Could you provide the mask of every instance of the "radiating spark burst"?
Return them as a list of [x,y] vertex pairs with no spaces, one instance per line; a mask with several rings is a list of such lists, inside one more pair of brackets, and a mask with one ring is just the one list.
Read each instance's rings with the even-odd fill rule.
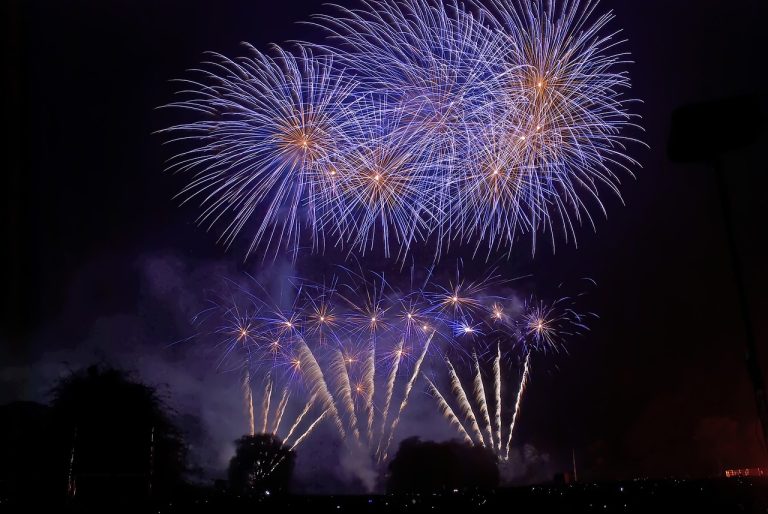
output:
[[638,141],[629,133],[638,129],[627,93],[631,85],[625,69],[630,62],[615,31],[608,29],[614,14],[596,12],[597,1],[480,0],[464,5],[452,0],[368,0],[359,7],[316,17],[315,23],[329,32],[335,47],[303,44],[295,55],[276,48],[272,57],[253,50],[254,56],[234,61],[216,54],[197,80],[188,80],[187,98],[170,105],[194,112],[199,119],[162,131],[190,146],[170,161],[170,169],[194,173],[181,195],[201,203],[200,223],[224,225],[222,239],[228,246],[242,231],[252,234],[249,250],[286,250],[295,258],[306,231],[316,252],[332,246],[361,254],[376,248],[403,261],[419,243],[433,246],[435,262],[454,244],[510,255],[517,242],[528,236],[533,252],[540,237],[546,237],[554,248],[558,239],[575,240],[577,227],[585,222],[595,228],[592,211],[606,212],[602,192],[619,195],[619,176],[638,166],[626,148]]
[[575,225],[581,224],[583,216],[594,227],[588,204],[593,203],[605,215],[605,208],[599,194],[604,187],[620,197],[618,176],[612,170],[620,169],[632,175],[630,168],[639,164],[626,154],[626,145],[638,141],[623,134],[626,129],[637,128],[627,106],[636,101],[625,97],[631,83],[624,68],[630,57],[617,48],[626,41],[616,40],[619,31],[609,32],[605,30],[614,17],[611,12],[600,15],[596,13],[597,1],[561,1],[528,0],[517,3],[489,0],[487,14],[493,28],[505,36],[505,79],[498,98],[504,112],[495,125],[504,129],[494,132],[494,140],[512,151],[502,158],[515,188],[504,193],[514,197],[492,209],[521,208],[520,215],[500,220],[493,220],[494,212],[485,211],[469,234],[479,240],[488,239],[489,246],[511,245],[517,231],[530,232],[534,252],[537,232],[549,233],[553,246],[555,242],[554,226],[559,223],[566,239],[576,238]]
[[342,134],[352,118],[355,84],[333,66],[331,57],[315,57],[306,47],[293,54],[276,47],[270,56],[249,46],[252,56],[233,60],[217,54],[198,73],[199,78],[183,80],[185,99],[168,105],[193,112],[202,119],[177,125],[165,130],[176,141],[193,141],[195,146],[178,154],[170,161],[169,170],[192,173],[192,179],[181,193],[185,202],[199,201],[203,210],[197,221],[210,227],[220,222],[224,225],[221,238],[228,247],[242,230],[251,234],[249,253],[257,248],[296,250],[300,242],[302,225],[309,227],[315,245],[322,249],[324,232],[318,205],[329,190],[324,180],[332,166]]
[[366,113],[355,118],[359,126],[346,132],[347,136],[354,135],[358,140],[347,140],[347,147],[339,158],[333,196],[329,198],[324,224],[337,230],[341,242],[350,244],[350,249],[363,254],[377,246],[383,248],[386,257],[390,256],[390,248],[396,248],[400,257],[405,257],[412,243],[425,240],[430,231],[430,221],[439,206],[433,205],[429,192],[436,187],[435,178],[424,172],[417,153],[423,142],[413,131],[403,132],[397,110],[386,109],[382,102],[365,108]]
[[[454,180],[453,169],[472,159],[481,143],[476,136],[489,121],[488,110],[494,105],[490,97],[499,80],[503,38],[455,2],[433,3],[417,0],[396,1],[385,0],[368,2],[360,9],[339,8],[339,13],[317,16],[318,23],[328,31],[339,44],[339,49],[324,47],[336,55],[339,60],[356,72],[365,89],[383,106],[381,110],[394,122],[397,133],[409,149],[409,166],[414,171],[411,182],[420,188],[419,195],[412,195],[413,220],[407,220],[416,241],[423,238],[422,228],[426,227],[442,241],[450,241],[455,223],[450,219]],[[404,246],[408,248],[412,240],[406,238]]]

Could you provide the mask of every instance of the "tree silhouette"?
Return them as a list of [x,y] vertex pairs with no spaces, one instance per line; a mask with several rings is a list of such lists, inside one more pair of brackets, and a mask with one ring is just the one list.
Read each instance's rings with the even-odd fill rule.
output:
[[91,366],[85,370],[73,373],[59,381],[53,390],[52,406],[58,434],[57,472],[64,482],[62,487],[69,495],[84,499],[109,498],[113,500],[120,498],[136,500],[150,496],[167,495],[180,482],[184,467],[185,448],[178,431],[172,423],[163,403],[154,389],[137,381],[124,372],[110,367]]
[[422,441],[417,437],[403,440],[396,455],[389,465],[390,476],[387,481],[387,491],[391,493],[429,493],[455,489],[484,488],[493,488],[499,484],[499,473],[495,455],[485,448],[469,445],[454,440],[440,443],[431,441]]
[[236,441],[236,452],[229,465],[229,481],[231,490],[236,493],[249,495],[254,494],[265,494],[268,490],[269,494],[288,492],[295,462],[295,453],[291,450],[277,437],[271,434],[245,435]]
[[19,401],[0,406],[0,497],[7,495],[24,500],[38,498],[42,495],[49,496],[56,493],[55,477],[50,471],[53,464],[54,445],[51,437],[51,409],[47,406],[33,402]]

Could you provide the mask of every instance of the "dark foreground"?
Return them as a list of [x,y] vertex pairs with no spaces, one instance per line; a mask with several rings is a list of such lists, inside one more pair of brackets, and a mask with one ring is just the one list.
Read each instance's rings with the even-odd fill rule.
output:
[[188,489],[172,501],[133,502],[129,499],[109,501],[89,502],[84,500],[51,503],[41,499],[22,499],[1,498],[0,505],[1,512],[40,512],[42,507],[49,512],[153,512],[161,514],[184,513],[269,513],[298,512],[314,514],[320,512],[378,513],[397,512],[683,512],[768,512],[768,480],[757,478],[734,478],[703,480],[667,480],[663,481],[637,480],[628,482],[558,485],[506,488],[486,492],[474,491],[450,491],[438,494],[323,496],[294,495],[288,496],[263,496],[251,498],[234,497],[208,489]]

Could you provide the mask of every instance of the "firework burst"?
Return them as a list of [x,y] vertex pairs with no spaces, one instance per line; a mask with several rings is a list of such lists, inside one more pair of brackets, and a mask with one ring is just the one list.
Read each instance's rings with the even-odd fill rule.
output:
[[249,46],[252,56],[233,60],[214,53],[203,69],[196,70],[198,78],[180,81],[188,87],[181,92],[186,98],[168,106],[191,111],[203,119],[174,126],[165,130],[173,142],[191,142],[192,147],[176,155],[169,163],[169,170],[191,174],[191,180],[181,193],[186,202],[198,201],[203,209],[198,221],[210,227],[219,222],[223,225],[222,241],[229,246],[242,230],[251,234],[249,253],[257,247],[296,250],[300,242],[302,226],[309,226],[314,244],[323,247],[325,230],[320,208],[327,203],[326,197],[333,192],[332,175],[342,135],[353,118],[354,82],[333,68],[332,59],[315,57],[304,47],[294,55],[276,47],[270,56]]
[[435,262],[454,244],[509,255],[518,240],[529,236],[534,252],[540,235],[546,235],[554,247],[558,236],[575,241],[577,226],[585,222],[595,227],[591,211],[607,212],[600,193],[607,191],[619,196],[619,173],[629,173],[637,164],[627,153],[627,146],[637,141],[627,133],[637,128],[626,93],[631,87],[625,68],[629,61],[616,32],[608,29],[614,15],[596,13],[596,2],[525,0],[514,3],[491,0],[464,5],[452,0],[369,0],[356,9],[339,8],[335,14],[317,16],[313,22],[329,34],[332,45],[301,44],[294,54],[276,48],[269,56],[251,48],[253,56],[233,61],[217,54],[193,80],[186,80],[185,99],[170,105],[193,112],[199,119],[161,131],[189,146],[172,159],[169,169],[188,172],[191,178],[181,194],[189,201],[201,202],[200,223],[223,225],[222,240],[229,246],[242,231],[251,235],[249,250],[287,251],[294,259],[307,232],[314,251],[323,252],[328,245],[360,254],[378,249],[403,261],[417,243],[433,246]]

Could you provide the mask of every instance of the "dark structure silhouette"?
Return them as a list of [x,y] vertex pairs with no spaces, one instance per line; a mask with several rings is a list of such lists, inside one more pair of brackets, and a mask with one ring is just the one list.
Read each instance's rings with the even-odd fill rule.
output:
[[52,470],[58,478],[59,490],[76,499],[85,501],[102,499],[139,501],[151,497],[168,496],[180,484],[184,470],[185,450],[180,434],[171,421],[163,403],[154,389],[138,382],[122,371],[113,368],[93,366],[62,379],[54,389],[52,405],[56,437],[55,465]]
[[286,446],[279,438],[272,434],[245,435],[236,441],[236,455],[231,459],[228,472],[230,489],[236,494],[247,495],[276,494],[288,492],[295,463],[295,453]]
[[[766,129],[766,106],[768,96],[745,95],[683,106],[673,112],[670,138],[668,144],[668,153],[671,160],[678,162],[708,162],[713,168],[721,206],[736,293],[745,333],[745,363],[754,390],[758,414],[762,428],[764,449],[768,448],[768,402],[763,374],[757,356],[755,337],[742,265],[735,234],[731,205],[722,159],[723,154],[736,151],[757,142],[760,136]],[[738,130],[724,130],[733,126]]]
[[403,440],[395,457],[389,465],[390,474],[387,481],[387,492],[396,494],[411,493],[429,493],[473,489],[489,489],[497,487],[499,482],[499,473],[495,455],[484,448],[469,445],[455,440],[444,442],[422,441],[416,437]]

